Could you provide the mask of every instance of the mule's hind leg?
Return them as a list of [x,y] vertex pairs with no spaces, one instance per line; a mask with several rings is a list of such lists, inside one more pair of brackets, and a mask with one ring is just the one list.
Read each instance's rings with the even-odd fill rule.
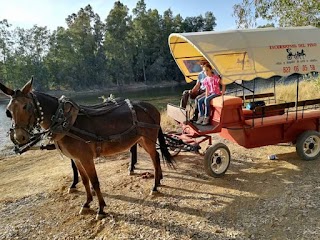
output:
[[137,162],[137,144],[133,145],[130,149],[131,155],[131,160],[129,168],[129,175],[133,175],[134,173],[135,165]]
[[78,170],[74,161],[71,158],[71,164],[73,172],[73,181],[69,189],[69,193],[72,193],[76,191],[76,186],[79,181]]
[[159,154],[156,150],[156,148],[155,141],[153,141],[149,139],[144,138],[142,142],[141,140],[141,145],[149,154],[152,160],[152,161],[154,168],[154,185],[151,194],[155,194],[158,192],[157,188],[160,184],[160,180],[162,179],[162,172],[160,164],[160,159]]
[[154,154],[155,154],[154,158],[150,153],[154,167],[154,185],[151,194],[154,194],[158,192],[157,188],[160,184],[160,180],[162,179],[162,172],[161,168],[160,161],[159,153],[155,150]]

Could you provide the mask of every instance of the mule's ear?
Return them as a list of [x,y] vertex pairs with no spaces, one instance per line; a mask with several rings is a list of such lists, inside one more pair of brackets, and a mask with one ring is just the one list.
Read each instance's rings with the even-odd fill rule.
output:
[[22,93],[27,94],[30,92],[31,92],[32,88],[33,78],[32,76],[31,80],[30,80],[25,84],[21,90]]
[[1,83],[0,84],[0,88],[4,94],[9,95],[7,96],[11,96],[15,93],[14,92],[13,90],[8,88]]

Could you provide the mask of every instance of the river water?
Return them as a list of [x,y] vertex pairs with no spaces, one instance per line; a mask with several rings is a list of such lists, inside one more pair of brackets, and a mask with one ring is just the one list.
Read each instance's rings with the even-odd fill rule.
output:
[[[183,86],[168,87],[156,88],[150,88],[141,90],[137,90],[128,92],[122,91],[110,91],[105,93],[100,93],[77,96],[72,97],[73,100],[80,104],[87,105],[95,104],[101,102],[102,102],[101,96],[103,95],[107,98],[111,93],[116,97],[120,97],[127,98],[131,100],[140,100],[144,101],[149,102],[156,106],[159,110],[164,111],[166,107],[167,103],[178,104],[183,90],[189,88],[190,86],[183,85]],[[7,133],[10,127],[11,122],[6,116],[5,112],[6,106],[10,100],[5,101],[1,100],[0,103],[0,155],[5,149],[12,148],[13,145],[9,139]]]

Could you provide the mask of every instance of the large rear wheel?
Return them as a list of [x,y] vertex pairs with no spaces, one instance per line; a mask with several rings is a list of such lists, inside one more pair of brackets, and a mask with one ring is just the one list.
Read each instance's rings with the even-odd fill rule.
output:
[[311,131],[306,131],[301,134],[297,139],[296,146],[296,151],[299,157],[303,160],[309,161],[317,159],[320,157],[320,133],[316,131],[310,130]]
[[208,175],[212,177],[220,177],[225,174],[230,164],[231,158],[230,152],[228,148],[225,144],[221,143],[216,143],[218,144],[213,145],[207,149],[207,150],[204,157],[204,164],[205,170]]

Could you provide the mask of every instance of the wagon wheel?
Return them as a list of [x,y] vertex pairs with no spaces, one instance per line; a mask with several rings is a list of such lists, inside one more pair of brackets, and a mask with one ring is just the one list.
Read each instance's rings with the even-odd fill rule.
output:
[[166,136],[167,136],[167,134],[181,134],[181,133],[173,131],[169,131],[165,136],[166,143],[170,154],[172,157],[177,156],[181,151],[183,147],[184,146],[172,144],[168,139]]
[[231,158],[230,152],[228,148],[225,144],[221,143],[217,143],[217,144],[211,146],[206,152],[204,158],[204,165],[206,173],[210,176],[215,177],[221,177],[227,170],[230,164]]
[[176,156],[181,152],[182,148],[183,147],[178,147],[168,146],[168,148],[169,152],[172,157]]
[[296,144],[296,151],[299,157],[303,160],[310,161],[310,160],[314,160],[320,157],[320,133],[316,131],[305,131],[300,135],[298,136]]

